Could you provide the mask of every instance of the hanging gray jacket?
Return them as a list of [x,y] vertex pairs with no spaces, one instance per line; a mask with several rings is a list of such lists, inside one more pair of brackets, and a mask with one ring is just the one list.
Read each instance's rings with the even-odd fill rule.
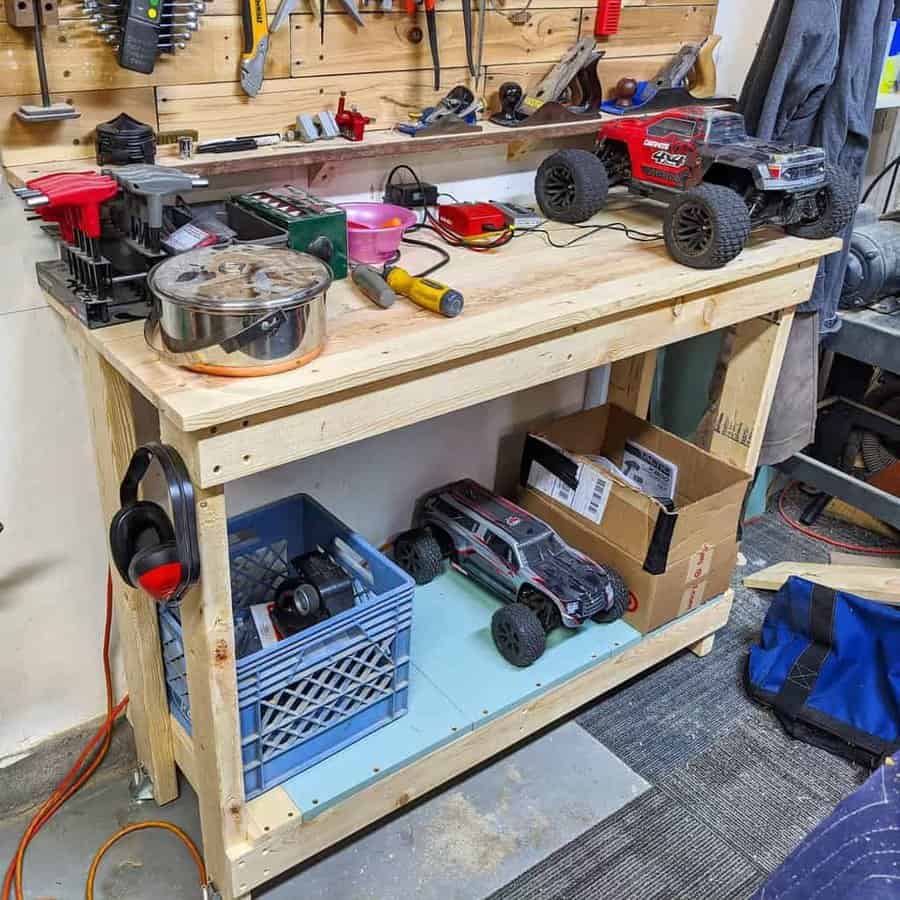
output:
[[[861,181],[871,135],[874,112],[895,0],[776,0],[760,46],[744,86],[739,105],[746,118],[748,131],[764,139],[822,146],[831,161]],[[839,326],[837,311],[847,259],[851,227],[846,231],[844,250],[822,260],[810,300],[799,308],[803,311],[819,311],[822,332],[835,331]]]

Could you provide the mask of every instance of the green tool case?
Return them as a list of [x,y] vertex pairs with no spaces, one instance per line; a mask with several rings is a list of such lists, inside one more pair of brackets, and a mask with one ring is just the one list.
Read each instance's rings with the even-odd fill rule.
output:
[[288,246],[295,250],[313,253],[326,261],[332,270],[335,279],[347,278],[348,271],[347,232],[346,214],[344,210],[297,187],[288,185],[239,195],[233,198],[237,203],[288,232]]

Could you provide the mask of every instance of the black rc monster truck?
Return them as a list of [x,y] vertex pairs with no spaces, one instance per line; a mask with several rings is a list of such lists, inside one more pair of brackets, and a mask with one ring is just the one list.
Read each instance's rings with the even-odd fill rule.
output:
[[670,255],[681,264],[700,269],[720,268],[741,253],[753,228],[764,225],[783,225],[791,235],[819,240],[841,234],[853,218],[859,196],[856,184],[847,173],[827,163],[824,151],[816,147],[782,146],[747,136],[743,116],[737,113],[699,106],[674,109],[647,116],[625,117],[601,124],[594,152],[572,149],[556,152],[543,161],[536,175],[535,191],[539,207],[549,219],[569,223],[583,222],[605,207],[609,187],[623,184],[633,193],[667,203],[663,234]]

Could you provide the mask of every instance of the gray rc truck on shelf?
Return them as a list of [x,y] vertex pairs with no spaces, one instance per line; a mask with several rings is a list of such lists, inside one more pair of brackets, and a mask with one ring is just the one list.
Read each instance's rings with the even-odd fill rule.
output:
[[443,571],[444,558],[500,598],[507,604],[493,614],[491,626],[493,641],[504,658],[516,666],[528,667],[544,653],[546,635],[560,625],[577,629],[589,618],[601,624],[616,621],[625,613],[629,594],[620,576],[610,568],[602,566],[565,544],[549,525],[497,494],[466,478],[425,494],[416,505],[412,530],[400,534],[394,541],[394,560],[421,585],[429,583]]
[[822,148],[781,145],[748,136],[741,114],[694,105],[645,116],[626,116],[600,125],[594,152],[568,148],[545,158],[536,175],[535,194],[539,205],[546,218],[567,223],[582,223],[605,207],[609,188],[621,184],[634,193],[668,204],[663,228],[666,245],[671,257],[683,265],[703,269],[719,268],[738,256],[748,241],[752,229],[764,225],[783,225],[790,234],[809,239],[825,239],[842,233],[852,219],[859,199],[856,182],[846,172],[829,164]]

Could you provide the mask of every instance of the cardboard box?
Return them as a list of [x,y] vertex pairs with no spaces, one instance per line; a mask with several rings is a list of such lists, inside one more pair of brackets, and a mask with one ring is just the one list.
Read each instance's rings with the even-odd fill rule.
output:
[[[750,476],[704,451],[616,407],[604,406],[552,422],[529,436],[522,456],[520,503],[555,528],[568,543],[620,572],[633,596],[626,620],[643,633],[658,627],[727,590],[736,560],[738,526]],[[628,445],[668,477],[671,463],[678,467],[674,501],[649,496],[589,458],[602,455],[621,467]]]

